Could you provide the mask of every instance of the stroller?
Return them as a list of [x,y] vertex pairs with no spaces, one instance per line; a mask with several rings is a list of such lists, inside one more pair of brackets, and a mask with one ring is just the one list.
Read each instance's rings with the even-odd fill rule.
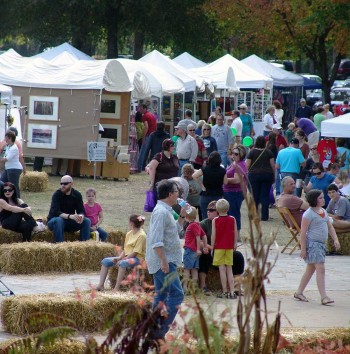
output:
[[2,276],[0,276],[0,295],[3,296],[10,296],[15,295],[13,291],[9,289],[5,283],[1,280]]

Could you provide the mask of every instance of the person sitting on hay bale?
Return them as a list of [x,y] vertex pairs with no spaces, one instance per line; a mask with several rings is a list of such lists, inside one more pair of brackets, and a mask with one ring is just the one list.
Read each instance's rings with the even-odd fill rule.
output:
[[119,290],[121,283],[124,278],[125,274],[127,268],[133,268],[141,264],[141,260],[145,258],[146,248],[146,235],[142,227],[144,223],[145,217],[133,214],[129,219],[129,225],[130,231],[126,234],[124,248],[121,254],[117,257],[109,257],[105,258],[101,261],[102,267],[101,265],[100,280],[96,288],[97,291],[104,291],[104,285],[108,272],[108,268],[114,266],[118,266],[118,272],[117,281],[115,286],[115,290]]
[[60,186],[62,186],[53,194],[48,219],[48,228],[53,231],[54,237],[54,242],[64,242],[64,232],[74,232],[80,230],[80,241],[86,241],[90,239],[90,231],[91,223],[90,219],[86,218],[84,214],[84,208],[83,199],[81,193],[72,187],[73,185],[73,180],[71,176],[66,175],[61,178]]
[[32,231],[33,233],[44,231],[46,228],[44,224],[40,222],[36,222],[32,216],[31,208],[20,199],[17,196],[17,191],[14,185],[9,182],[5,182],[1,190],[0,201],[0,220],[1,224],[4,229],[8,229],[17,232],[22,233],[23,237],[23,242],[31,241]]

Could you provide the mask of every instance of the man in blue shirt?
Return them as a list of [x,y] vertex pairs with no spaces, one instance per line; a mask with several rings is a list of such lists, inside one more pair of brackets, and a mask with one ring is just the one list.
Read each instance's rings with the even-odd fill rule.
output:
[[182,263],[182,249],[179,237],[179,232],[182,228],[185,213],[185,208],[181,209],[179,220],[176,222],[173,216],[172,210],[172,206],[176,204],[179,196],[179,191],[176,183],[168,180],[163,180],[158,183],[157,192],[159,199],[156,206],[153,211],[146,240],[146,259],[149,273],[153,275],[155,290],[155,295],[152,308],[156,308],[160,304],[164,304],[167,308],[168,314],[166,318],[160,318],[157,330],[156,330],[152,337],[161,344],[172,323],[183,300],[184,295],[177,269]]

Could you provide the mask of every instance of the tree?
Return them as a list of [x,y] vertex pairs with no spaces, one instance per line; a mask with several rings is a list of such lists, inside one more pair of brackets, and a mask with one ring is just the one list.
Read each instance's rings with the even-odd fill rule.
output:
[[308,58],[313,64],[315,71],[322,79],[326,100],[330,103],[330,89],[334,81],[341,60],[350,50],[350,44],[347,38],[350,28],[350,2],[342,0],[290,0],[286,1],[272,0],[257,0],[253,2],[246,0],[231,1],[228,5],[225,0],[219,0],[211,3],[211,8],[206,7],[213,13],[226,31],[226,38],[237,46],[235,50],[246,54],[254,52],[265,57],[278,56],[282,58],[288,57],[301,58]]

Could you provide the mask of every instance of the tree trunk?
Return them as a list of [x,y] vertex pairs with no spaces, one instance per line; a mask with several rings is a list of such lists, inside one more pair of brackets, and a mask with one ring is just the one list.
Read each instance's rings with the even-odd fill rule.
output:
[[117,58],[119,53],[118,50],[118,31],[119,9],[119,4],[113,4],[111,1],[106,8],[106,18],[107,40],[107,58],[109,59],[113,58]]
[[136,60],[140,59],[143,55],[144,40],[144,36],[142,32],[138,31],[135,33],[134,40],[134,59]]

